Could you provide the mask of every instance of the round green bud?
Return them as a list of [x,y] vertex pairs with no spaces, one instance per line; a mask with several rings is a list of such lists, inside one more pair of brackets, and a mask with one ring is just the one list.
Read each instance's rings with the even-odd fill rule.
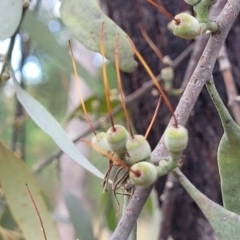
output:
[[126,153],[126,145],[125,147],[126,142],[129,137],[129,134],[125,127],[124,127],[121,125],[114,125],[114,129],[113,127],[109,128],[107,132],[106,133],[106,138],[108,143],[111,150],[116,153],[120,156]]
[[161,79],[166,82],[173,82],[174,76],[174,71],[172,67],[164,67],[163,69],[162,67],[161,74]]
[[134,164],[130,169],[134,171],[130,171],[129,176],[133,184],[137,186],[144,186],[144,187],[148,186],[152,184],[157,180],[158,174],[156,167],[152,163],[148,162],[141,162]]
[[172,30],[174,35],[178,36],[185,39],[193,39],[197,37],[201,32],[201,28],[199,23],[198,20],[189,14],[187,13],[180,13],[174,17],[174,20],[172,20],[169,26],[171,30]]
[[126,142],[126,149],[129,156],[128,160],[127,158],[127,163],[130,165],[132,165],[138,162],[142,161],[146,161],[150,159],[151,151],[150,145],[149,144],[145,137],[141,135],[134,135],[134,138],[129,138]]
[[106,133],[105,132],[101,132],[93,136],[91,141],[94,147],[96,147],[95,150],[101,154],[103,155],[105,154],[103,154],[98,150],[102,150],[108,153],[112,151],[111,150],[107,141],[106,137]]
[[165,145],[169,152],[172,153],[177,153],[181,152],[186,148],[188,141],[188,133],[187,129],[183,126],[182,125],[178,125],[178,127],[170,126],[168,126],[166,130],[164,135],[164,139]]

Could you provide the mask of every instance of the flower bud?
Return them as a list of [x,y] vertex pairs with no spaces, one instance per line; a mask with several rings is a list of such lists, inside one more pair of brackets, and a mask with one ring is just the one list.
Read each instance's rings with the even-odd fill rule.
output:
[[130,169],[134,171],[130,171],[129,176],[133,184],[137,186],[148,186],[152,184],[157,180],[158,174],[156,167],[152,163],[148,162],[141,162],[134,164]]
[[186,128],[184,126],[178,125],[178,127],[170,126],[168,126],[166,130],[164,135],[164,139],[165,145],[169,152],[176,153],[182,152],[186,147],[188,142],[188,132]]
[[120,156],[126,153],[126,145],[125,147],[126,142],[129,137],[129,134],[125,127],[124,127],[121,125],[114,125],[114,129],[113,127],[109,128],[107,132],[106,133],[106,138],[108,143],[111,150],[116,153]]
[[107,141],[106,137],[106,133],[105,132],[101,132],[93,136],[91,141],[93,145],[93,147],[96,146],[95,150],[98,152],[99,152],[98,149],[100,149],[108,153],[112,151],[111,150]]
[[172,20],[169,26],[171,30],[172,30],[174,35],[178,36],[185,39],[193,39],[197,37],[201,32],[201,28],[199,23],[197,19],[190,15],[186,13],[180,13],[174,17],[174,20]]
[[127,158],[127,163],[130,165],[132,165],[138,162],[143,161],[147,161],[150,159],[151,149],[149,144],[145,137],[141,135],[134,135],[134,138],[129,138],[126,142],[126,149],[129,156],[128,160]]

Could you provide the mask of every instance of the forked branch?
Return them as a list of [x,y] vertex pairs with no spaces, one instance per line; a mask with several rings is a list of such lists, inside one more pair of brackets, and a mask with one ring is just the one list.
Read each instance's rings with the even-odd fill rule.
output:
[[[177,117],[179,124],[185,125],[193,108],[198,97],[204,85],[210,78],[212,74],[213,68],[217,59],[220,50],[223,44],[236,17],[239,13],[240,9],[240,1],[236,0],[229,0],[226,4],[223,10],[219,16],[216,20],[217,25],[218,24],[221,31],[216,33],[212,34],[196,68],[177,107],[175,114]],[[145,188],[137,188],[128,206],[112,236],[110,240],[127,240],[130,233],[149,195],[151,191],[153,186]],[[156,161],[166,155],[166,150],[160,139],[159,143],[153,152],[151,157]]]

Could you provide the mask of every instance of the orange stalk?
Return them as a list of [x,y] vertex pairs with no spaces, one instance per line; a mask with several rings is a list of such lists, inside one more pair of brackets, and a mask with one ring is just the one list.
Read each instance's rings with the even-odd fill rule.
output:
[[130,168],[129,166],[120,159],[116,157],[112,154],[110,154],[97,146],[91,142],[84,139],[82,139],[80,140],[96,150],[98,152],[109,159],[110,160],[114,163],[119,166],[121,166],[132,172],[137,175],[138,173]]
[[166,94],[161,86],[155,76],[146,62],[140,53],[136,48],[134,44],[130,38],[129,39],[129,40],[136,55],[137,56],[144,67],[157,88],[162,96],[169,110],[173,117],[175,125],[176,128],[178,125],[176,117],[175,117],[173,108]]
[[146,0],[160,11],[171,20],[173,20],[177,23],[175,24],[179,24],[180,23],[179,20],[175,19],[173,15],[167,11],[164,7],[156,3],[152,0]]
[[104,86],[106,98],[107,106],[110,119],[113,130],[115,133],[115,129],[113,119],[112,111],[110,102],[108,81],[107,76],[106,66],[105,61],[105,57],[104,40],[104,21],[102,24],[100,38],[100,44],[102,59],[102,68],[103,74]]
[[162,62],[163,56],[161,52],[151,39],[145,30],[142,26],[141,24],[140,29],[140,30],[144,38],[151,48],[155,53]]
[[125,100],[124,98],[122,85],[121,80],[121,78],[119,66],[119,41],[118,43],[119,38],[118,35],[116,39],[115,56],[115,63],[116,71],[118,86],[121,98],[121,102],[125,117],[127,122],[128,128],[129,131],[132,138],[134,138],[134,137],[130,120],[126,106]]
[[30,196],[32,202],[37,213],[40,223],[42,231],[43,231],[44,239],[47,240],[47,238],[45,230],[42,219],[37,206],[35,201],[34,200],[34,199],[29,188],[27,183],[24,185],[26,185],[28,192]]
[[82,94],[81,86],[79,77],[78,77],[76,65],[75,60],[73,54],[73,52],[72,47],[70,42],[69,40],[69,45],[71,56],[72,63],[74,71],[75,79],[77,86],[80,98],[81,103],[84,113],[86,120],[88,123],[93,133],[96,135],[96,132],[92,124],[86,109],[84,101]]
[[155,110],[154,114],[150,123],[144,137],[145,137],[146,140],[147,138],[149,133],[152,127],[157,115],[161,102],[162,98],[162,96],[160,96]]

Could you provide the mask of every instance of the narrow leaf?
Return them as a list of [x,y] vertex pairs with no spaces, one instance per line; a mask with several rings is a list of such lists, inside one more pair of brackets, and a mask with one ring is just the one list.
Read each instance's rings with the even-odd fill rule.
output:
[[240,163],[239,159],[240,153],[240,146],[239,148],[240,140],[240,128],[235,122],[228,111],[221,99],[216,89],[213,81],[212,81],[208,83],[207,82],[206,86],[211,97],[216,107],[222,122],[224,133],[219,144],[218,149],[218,162],[219,170],[221,181],[221,187],[224,207],[233,212],[240,214],[240,178]]
[[179,169],[175,169],[173,173],[178,179],[181,184],[189,194],[199,207],[203,213],[218,236],[219,240],[224,240],[228,239],[235,240],[239,240],[240,232],[240,216],[233,212],[227,210],[221,206],[217,204],[208,198],[197,189],[195,187],[183,174]]
[[8,38],[12,36],[15,32],[16,31],[21,19],[23,6],[23,0],[1,0],[0,3],[0,40],[3,40]]
[[48,239],[55,240],[60,240],[57,229],[52,219],[44,201],[40,193],[40,190],[34,178],[29,171],[23,161],[23,160],[14,155],[14,153],[9,149],[0,141],[0,183],[8,205],[12,214],[12,215],[23,233],[25,240],[44,240],[43,235],[40,224],[39,219],[26,187],[25,184],[27,183],[30,189],[40,213]]
[[66,205],[68,209],[71,221],[73,225],[75,232],[75,238],[81,240],[95,240],[93,233],[93,230],[91,218],[88,212],[84,207],[80,199],[69,192],[66,191],[64,194],[65,200]]
[[23,106],[28,114],[39,127],[50,136],[61,149],[65,153],[80,165],[100,178],[103,179],[103,174],[85,158],[68,137],[66,133],[61,126],[45,108],[35,99],[31,96],[24,90],[23,90],[15,79],[14,82],[16,89],[17,97],[19,101]]

